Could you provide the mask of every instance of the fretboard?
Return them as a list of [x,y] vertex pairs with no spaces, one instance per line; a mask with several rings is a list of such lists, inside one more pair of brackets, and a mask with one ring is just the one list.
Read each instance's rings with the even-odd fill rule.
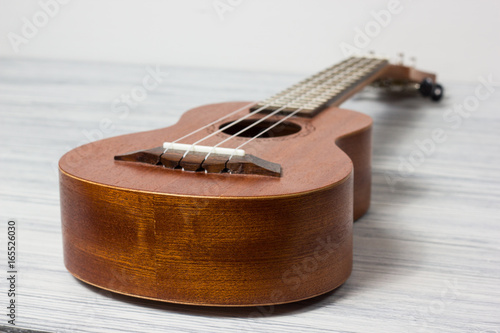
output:
[[297,115],[302,116],[311,117],[327,106],[332,105],[338,105],[365,86],[377,78],[379,73],[388,65],[388,61],[384,59],[359,57],[351,57],[312,76],[292,86],[269,98],[258,103],[252,110],[263,108],[263,112],[270,112],[281,109],[283,114],[287,114],[299,110]]

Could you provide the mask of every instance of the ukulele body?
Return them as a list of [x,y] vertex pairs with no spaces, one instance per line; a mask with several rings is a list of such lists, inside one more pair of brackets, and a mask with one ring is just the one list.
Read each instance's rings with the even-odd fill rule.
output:
[[[241,101],[202,106],[186,112],[176,124],[167,128],[115,137],[90,143],[68,152],[60,160],[60,187],[64,256],[66,268],[77,278],[92,285],[126,295],[176,303],[217,306],[248,306],[287,303],[316,296],[337,288],[349,277],[352,267],[352,222],[363,215],[369,207],[371,179],[371,118],[357,112],[331,107],[311,118],[292,117],[287,126],[301,129],[289,135],[255,139],[243,148],[248,153],[282,166],[282,177],[273,177],[256,175],[216,174],[166,169],[159,166],[113,160],[114,155],[155,147],[166,141],[172,141],[247,104]],[[185,143],[191,143],[216,131],[221,125],[241,117],[243,113],[207,128],[186,139]],[[214,145],[228,137],[226,133],[219,133],[204,141],[202,145]],[[237,137],[228,142],[227,147],[235,147],[250,138]]]

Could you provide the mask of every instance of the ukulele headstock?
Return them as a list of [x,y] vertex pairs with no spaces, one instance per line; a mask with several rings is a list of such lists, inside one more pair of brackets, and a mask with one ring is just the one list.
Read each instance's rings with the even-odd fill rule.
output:
[[418,91],[423,97],[429,97],[434,101],[440,101],[444,92],[442,85],[436,82],[436,74],[419,70],[415,68],[415,62],[413,57],[413,64],[408,65],[404,64],[403,55],[400,53],[400,59],[396,64],[390,63],[377,79],[371,84],[374,86],[388,89],[394,91]]

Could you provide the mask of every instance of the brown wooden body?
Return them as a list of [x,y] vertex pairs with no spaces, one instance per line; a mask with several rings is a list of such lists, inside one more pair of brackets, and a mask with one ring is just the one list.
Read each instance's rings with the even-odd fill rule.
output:
[[[313,118],[294,118],[290,120],[303,128],[298,133],[281,137],[256,139],[244,147],[248,153],[281,165],[283,172],[281,178],[252,175],[208,174],[166,169],[156,166],[113,160],[114,155],[157,146],[165,141],[172,141],[244,105],[235,102],[203,106],[185,113],[177,124],[167,128],[106,139],[78,147],[62,157],[60,163],[60,185],[65,265],[74,276],[88,283],[119,293],[163,301],[190,304],[228,306],[241,306],[285,303],[316,296],[336,288],[349,277],[352,265],[352,221],[366,213],[370,200],[371,118],[353,111],[330,107]],[[214,125],[182,142],[191,143],[219,129]],[[202,144],[213,145],[228,136],[220,132]],[[235,147],[248,138],[234,138],[226,147]]]

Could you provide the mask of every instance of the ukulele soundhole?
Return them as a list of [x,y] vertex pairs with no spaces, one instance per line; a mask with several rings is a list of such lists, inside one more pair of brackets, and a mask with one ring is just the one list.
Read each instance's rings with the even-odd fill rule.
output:
[[[239,133],[237,136],[251,138],[259,135],[259,138],[269,138],[285,136],[290,135],[297,133],[301,130],[301,126],[297,124],[290,122],[282,122],[276,125],[275,126],[276,122],[270,121],[265,120],[255,124],[259,119],[245,119],[231,126],[226,129],[222,130],[223,133],[230,135],[234,135]],[[231,122],[220,125],[219,130],[231,124]],[[240,134],[239,132],[250,126],[253,126],[242,132]],[[266,131],[261,135],[258,134],[264,131]]]

